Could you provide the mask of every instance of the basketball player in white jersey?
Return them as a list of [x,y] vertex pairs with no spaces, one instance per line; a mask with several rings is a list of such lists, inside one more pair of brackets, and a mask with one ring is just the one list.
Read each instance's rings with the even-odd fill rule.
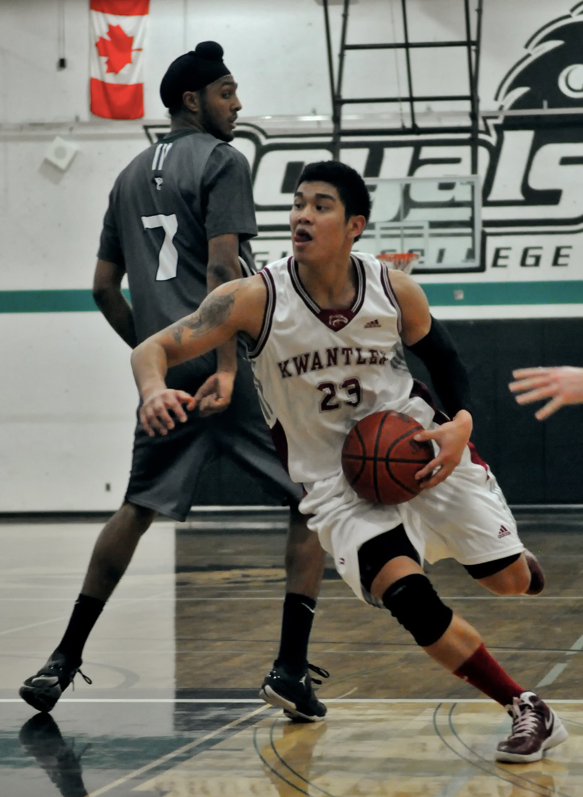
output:
[[[531,572],[512,517],[492,474],[467,445],[472,428],[466,373],[448,336],[431,316],[424,293],[408,275],[389,271],[370,255],[351,254],[352,246],[365,228],[371,202],[362,178],[352,169],[336,162],[309,164],[300,176],[290,217],[294,257],[270,264],[259,274],[218,287],[194,313],[144,341],[132,354],[133,369],[143,402],[139,416],[148,434],[170,435],[196,401],[186,392],[165,387],[166,369],[215,348],[238,333],[246,335],[263,411],[281,446],[292,479],[303,484],[305,495],[299,509],[309,517],[309,527],[318,532],[323,547],[333,556],[339,573],[363,601],[388,609],[433,659],[507,708],[513,720],[510,737],[497,746],[498,760],[524,762],[541,759],[543,751],[568,738],[560,719],[538,696],[516,684],[488,653],[477,631],[442,602],[422,570],[422,562],[453,556],[483,585],[499,595],[533,592]],[[347,432],[363,417],[388,408],[409,414],[426,428],[417,438],[436,441],[437,456],[417,474],[425,486],[419,496],[398,507],[371,504],[357,497],[341,471],[341,448]],[[436,411],[427,392],[416,386],[399,351],[401,340],[425,361],[449,418]],[[267,701],[293,711],[276,665],[265,679],[260,695]]]

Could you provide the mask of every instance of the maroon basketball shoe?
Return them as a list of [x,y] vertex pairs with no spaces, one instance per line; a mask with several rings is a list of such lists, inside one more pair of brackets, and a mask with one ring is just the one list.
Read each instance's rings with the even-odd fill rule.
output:
[[518,697],[514,697],[511,708],[512,724],[512,730],[507,739],[497,745],[496,760],[513,763],[527,763],[541,760],[544,751],[560,744],[568,738],[568,734],[561,721],[554,711],[549,707],[533,692],[524,692]]
[[525,594],[535,596],[540,594],[544,589],[546,581],[544,573],[537,558],[529,550],[525,549],[524,551],[527,564],[531,574],[531,583]]

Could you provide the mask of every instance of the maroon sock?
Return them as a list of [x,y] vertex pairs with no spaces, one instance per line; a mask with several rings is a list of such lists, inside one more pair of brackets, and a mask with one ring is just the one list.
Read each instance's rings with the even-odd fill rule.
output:
[[468,682],[486,695],[499,703],[503,706],[512,705],[514,696],[519,696],[524,690],[514,681],[510,677],[490,654],[483,643],[453,674]]

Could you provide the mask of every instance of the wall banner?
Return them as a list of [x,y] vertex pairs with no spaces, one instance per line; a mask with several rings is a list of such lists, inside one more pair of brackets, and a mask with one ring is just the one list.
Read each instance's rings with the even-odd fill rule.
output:
[[143,97],[143,48],[146,31],[146,23],[150,0],[90,0],[91,62],[90,82],[91,112],[98,116],[113,119],[136,119],[144,116]]
[[[510,68],[493,97],[481,97],[482,105],[499,109],[482,116],[479,138],[479,167],[482,189],[481,218],[482,240],[479,273],[461,273],[464,269],[442,269],[440,274],[420,274],[420,282],[444,291],[443,304],[528,304],[579,305],[583,304],[583,49],[583,2],[578,2],[568,13],[551,20],[526,41],[524,56]],[[233,144],[248,157],[252,170],[259,234],[253,243],[259,265],[289,254],[290,248],[288,218],[295,182],[305,162],[331,158],[331,132],[306,133],[292,124],[285,133],[272,135],[254,124],[240,124]],[[467,135],[443,134],[403,135],[394,130],[384,135],[345,135],[340,158],[369,178],[445,178],[429,200],[433,213],[453,205],[455,186],[447,177],[464,177],[471,173],[471,151]],[[152,141],[168,130],[163,125],[145,130]],[[490,282],[490,288],[476,291],[470,287]]]

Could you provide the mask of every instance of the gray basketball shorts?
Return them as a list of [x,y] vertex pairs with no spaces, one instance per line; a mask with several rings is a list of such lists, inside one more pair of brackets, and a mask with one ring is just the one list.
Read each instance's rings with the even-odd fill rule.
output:
[[[256,476],[268,494],[272,495],[276,503],[300,502],[303,494],[301,486],[293,483],[283,467],[276,453],[269,429],[262,415],[249,362],[239,357],[238,368],[231,404],[225,412],[202,418],[197,411],[188,414],[188,421],[179,424],[165,436],[149,437],[138,420],[135,432],[131,471],[125,500],[151,509],[179,521],[184,521],[192,505],[197,503],[197,491],[203,471],[211,462],[222,454],[226,454],[250,474]],[[204,381],[204,376],[188,381],[182,379],[180,384],[171,384],[193,394]]]

